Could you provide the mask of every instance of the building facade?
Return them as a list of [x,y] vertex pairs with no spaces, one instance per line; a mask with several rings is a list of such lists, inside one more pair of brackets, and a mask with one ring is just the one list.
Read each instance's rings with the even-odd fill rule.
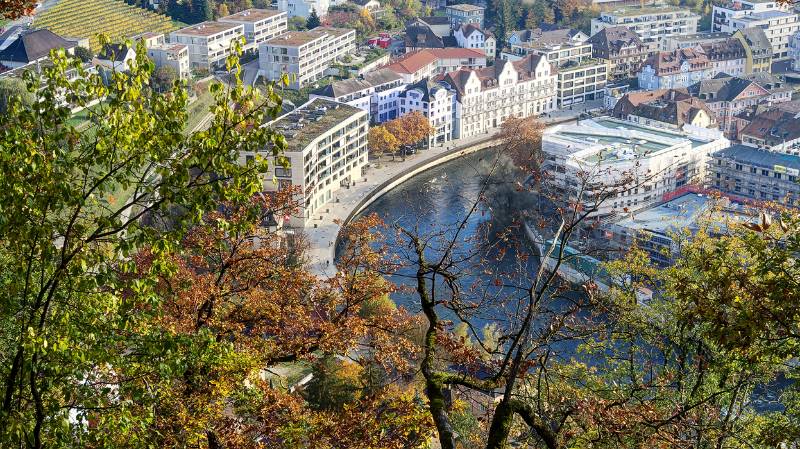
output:
[[750,14],[737,18],[731,19],[731,25],[729,29],[732,32],[743,29],[754,28],[763,29],[772,48],[772,56],[773,60],[779,60],[789,58],[789,47],[790,39],[800,28],[800,20],[798,14],[791,12],[776,10]]
[[583,205],[584,210],[589,211],[589,218],[606,219],[620,213],[633,212],[663,200],[665,196],[687,185],[704,183],[709,154],[729,146],[729,142],[718,131],[706,130],[698,134],[666,130],[609,118],[600,118],[569,125],[560,125],[546,129],[543,137],[542,150],[545,156],[543,169],[552,174],[549,187],[566,202]]
[[330,65],[344,56],[355,51],[356,47],[355,43],[356,35],[355,30],[327,27],[318,27],[308,31],[296,31],[288,32],[268,40],[259,46],[259,68],[261,75],[270,80],[278,80],[286,73],[289,77],[289,89],[300,89],[311,84],[325,76],[325,72]]
[[399,95],[405,90],[406,86],[402,76],[388,69],[380,69],[365,74],[360,77],[337,81],[314,91],[310,95],[309,99],[320,98],[347,104],[369,112],[371,124],[379,124],[399,117]]
[[615,26],[604,28],[589,38],[587,43],[591,44],[593,57],[607,63],[609,79],[617,80],[636,77],[648,55],[647,47],[636,34],[628,28],[623,26]]
[[214,22],[204,22],[171,32],[169,36],[170,43],[183,44],[188,47],[189,59],[192,68],[209,70],[224,65],[227,57],[231,54],[232,42],[244,36],[244,28],[241,24]]
[[611,26],[626,26],[639,35],[640,39],[652,50],[659,49],[659,40],[672,36],[696,33],[700,16],[687,9],[672,7],[657,7],[628,7],[610,11],[601,12],[600,17],[591,20],[591,35],[595,34],[604,28]]
[[308,18],[312,11],[316,11],[317,15],[320,17],[327,15],[330,7],[343,3],[337,0],[277,0],[277,7],[278,9],[287,13],[289,18],[299,16],[299,17]]
[[763,29],[757,28],[747,28],[736,31],[732,36],[741,42],[746,52],[746,61],[745,74],[752,74],[762,72],[769,73],[771,69],[773,51],[772,46]]
[[702,100],[690,96],[686,89],[660,89],[662,90],[632,92],[624,95],[615,105],[612,111],[613,117],[647,126],[677,130],[700,128],[718,129],[716,116]]
[[747,54],[744,47],[738,39],[734,38],[704,43],[699,46],[708,58],[712,65],[712,72],[714,75],[722,73],[733,76],[741,76],[746,74],[747,66]]
[[732,20],[750,15],[779,10],[786,10],[786,7],[773,0],[726,0],[715,2],[712,6],[712,31],[732,33],[737,29],[733,26]]
[[453,30],[458,29],[461,25],[474,24],[482,29],[485,27],[484,18],[484,14],[485,8],[480,6],[469,4],[455,4],[453,5],[448,5],[445,9],[446,15],[450,22],[450,26]]
[[424,79],[408,86],[399,94],[400,116],[415,112],[419,112],[427,118],[433,130],[428,142],[429,146],[436,145],[442,145],[452,140],[453,132],[453,113],[455,94],[443,86],[428,79]]
[[749,200],[759,202],[771,201],[794,207],[800,205],[800,182],[800,156],[773,152],[744,145],[734,145],[729,148],[713,153],[709,165],[709,185],[725,194],[741,200]]
[[[336,191],[360,179],[364,166],[368,163],[367,148],[367,139],[369,116],[367,112],[352,106],[318,98],[312,100],[267,125],[286,136],[288,147],[282,156],[269,165],[273,168],[264,176],[264,191],[270,191],[296,188],[300,208],[299,213],[289,219],[289,225],[300,227],[310,225],[326,204],[332,201]],[[242,154],[242,162],[258,155]]]
[[552,67],[546,57],[538,55],[530,55],[518,61],[498,60],[494,66],[481,69],[463,69],[444,75],[443,82],[456,93],[456,102],[454,120],[454,137],[458,138],[479,135],[499,126],[509,117],[523,117],[538,116],[553,111],[556,107],[556,97],[557,75],[552,71]]
[[686,87],[700,81],[714,76],[713,65],[706,55],[701,49],[693,48],[684,48],[669,52],[657,52],[653,54],[646,60],[642,69],[638,76],[639,87],[646,90],[667,89]]
[[409,53],[385,67],[402,76],[405,83],[410,84],[415,83],[423,79],[453,71],[463,68],[476,69],[487,67],[487,58],[483,51],[478,49],[454,48],[443,48],[441,49],[425,49]]
[[288,29],[288,14],[284,11],[269,9],[258,9],[252,8],[240,12],[223,17],[218,19],[219,22],[242,25],[244,29],[244,35],[246,42],[246,46],[255,49],[262,43],[287,31]]
[[494,57],[496,53],[496,40],[492,34],[480,28],[474,24],[469,24],[465,25],[461,25],[453,34],[456,39],[458,46],[462,48],[476,49],[483,50],[486,56],[490,58]]

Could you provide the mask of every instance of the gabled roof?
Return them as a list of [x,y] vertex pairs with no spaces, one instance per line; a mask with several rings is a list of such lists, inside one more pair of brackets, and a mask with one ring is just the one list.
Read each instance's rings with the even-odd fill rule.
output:
[[414,74],[423,68],[431,64],[434,64],[436,60],[436,56],[428,50],[419,50],[405,55],[401,58],[386,67],[386,68],[396,73]]
[[438,91],[442,90],[446,90],[444,87],[434,82],[428,78],[425,78],[417,82],[409,85],[398,95],[401,97],[406,97],[407,93],[412,90],[418,90],[422,92],[423,96],[421,100],[425,102],[429,102],[431,97],[435,96]]
[[740,29],[735,33],[741,33],[753,52],[757,55],[770,56],[772,53],[772,46],[763,29],[756,27]]
[[469,23],[467,24],[461,24],[460,28],[459,28],[461,32],[465,38],[469,38],[472,34],[477,32],[483,34],[487,37],[492,36],[492,33],[486,30],[481,29],[477,24],[473,23]]
[[732,101],[738,98],[741,93],[753,85],[762,93],[759,95],[766,95],[772,92],[791,88],[786,87],[769,73],[760,72],[742,77],[719,76],[696,83],[688,88],[690,93],[703,99],[707,102]]
[[353,78],[337,81],[313,91],[312,94],[325,97],[333,98],[337,98],[378,86],[402,80],[401,76],[395,72],[386,68],[383,68],[367,73],[358,78]]
[[98,59],[116,62],[123,62],[128,55],[129,51],[133,51],[126,45],[121,43],[117,44],[111,43],[113,44],[106,44],[101,51],[97,56]]
[[704,112],[715,122],[715,115],[702,100],[691,97],[685,89],[659,89],[661,90],[628,93],[619,100],[613,109],[613,115],[618,118],[626,119],[630,115],[636,116],[667,123],[682,127],[686,124],[692,122],[699,113]]
[[713,61],[720,61],[745,58],[746,54],[745,49],[741,41],[735,38],[730,38],[728,39],[700,44],[700,47],[709,59]]
[[710,68],[710,62],[707,56],[703,53],[701,49],[689,48],[681,48],[673,51],[664,51],[651,54],[645,62],[645,66],[651,66],[655,71],[657,76],[661,76],[676,73],[681,70],[682,64],[689,63],[689,71],[693,71],[704,70]]
[[602,54],[607,55],[610,53],[617,53],[623,49],[633,47],[643,49],[644,45],[638,35],[627,27],[623,26],[613,26],[604,28],[590,37],[587,41],[593,45],[593,49]]
[[772,146],[778,145],[784,142],[800,139],[800,120],[797,119],[797,113],[793,112],[788,112],[775,108],[773,108],[754,117],[752,121],[742,129],[741,135],[747,135],[759,139],[764,140],[767,145]]
[[419,21],[429,25],[450,25],[449,18],[445,16],[427,16],[423,17],[418,17],[414,20],[407,22],[405,26],[411,26],[415,21]]
[[714,153],[713,156],[741,162],[745,164],[760,167],[771,170],[777,165],[789,168],[800,170],[800,156],[786,154],[759,149],[745,145],[737,144]]
[[405,46],[415,48],[443,48],[446,46],[445,39],[436,35],[428,26],[415,26],[406,27],[405,38]]
[[518,74],[520,81],[530,80],[536,77],[536,68],[543,57],[536,54],[530,54],[517,61],[497,60],[493,66],[476,69],[463,68],[456,71],[445,74],[442,80],[454,89],[460,99],[465,93],[466,83],[474,74],[481,82],[482,87],[487,88],[494,88],[498,86],[498,78],[507,65],[511,65]]
[[75,42],[69,41],[46,29],[42,29],[23,34],[16,40],[0,52],[0,60],[11,61],[19,63],[29,63],[43,58],[48,56],[51,50],[62,48],[68,49],[76,46]]

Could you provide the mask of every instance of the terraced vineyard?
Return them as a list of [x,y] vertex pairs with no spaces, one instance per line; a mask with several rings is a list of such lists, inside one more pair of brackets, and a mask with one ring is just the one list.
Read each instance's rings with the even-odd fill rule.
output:
[[91,48],[94,52],[101,50],[97,35],[102,33],[115,40],[127,38],[148,31],[162,33],[173,31],[178,28],[169,17],[138,7],[132,6],[120,0],[60,0],[57,4],[40,14],[34,21],[33,26],[37,28],[46,28],[63,37],[72,38],[89,38]]

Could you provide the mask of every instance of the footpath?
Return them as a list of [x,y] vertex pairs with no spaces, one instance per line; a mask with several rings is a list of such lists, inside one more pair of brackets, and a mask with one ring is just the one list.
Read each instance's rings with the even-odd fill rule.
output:
[[[308,253],[311,271],[319,277],[331,277],[337,272],[334,261],[337,238],[343,224],[359,206],[365,206],[362,201],[386,183],[419,166],[425,165],[438,159],[444,159],[447,154],[463,150],[490,140],[497,134],[499,128],[487,134],[463,139],[457,139],[446,144],[423,150],[403,160],[391,161],[371,162],[365,176],[348,188],[343,188],[335,192],[333,199],[315,212],[314,217],[303,230],[309,243]],[[569,109],[560,110],[540,119],[543,123],[553,125],[572,121],[587,110],[592,111],[602,107],[602,100],[597,100]],[[379,196],[374,196],[373,200]]]

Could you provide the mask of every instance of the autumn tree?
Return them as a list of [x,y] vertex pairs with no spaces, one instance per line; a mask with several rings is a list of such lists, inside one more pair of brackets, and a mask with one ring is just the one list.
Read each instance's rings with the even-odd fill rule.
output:
[[[223,200],[245,199],[260,190],[268,159],[240,165],[239,151],[262,152],[269,140],[277,154],[284,145],[283,138],[269,129],[256,126],[279,111],[280,99],[274,96],[263,97],[238,85],[228,90],[217,84],[213,86],[215,115],[208,129],[185,136],[187,93],[180,88],[163,95],[146,88],[153,68],[141,44],[129,73],[115,73],[110,84],[98,75],[86,72],[78,60],[68,59],[62,49],[52,55],[53,66],[45,70],[43,80],[31,72],[25,76],[36,107],[27,107],[13,98],[2,122],[2,168],[0,211],[0,258],[3,262],[0,352],[0,389],[3,398],[0,410],[0,440],[16,447],[56,446],[82,434],[89,410],[119,411],[122,418],[129,400],[143,402],[147,397],[121,398],[112,395],[129,343],[126,336],[139,323],[129,312],[155,299],[149,292],[147,275],[132,288],[114,273],[137,271],[133,256],[138,247],[150,246],[154,259],[152,275],[169,271],[161,258],[179,243],[183,231]],[[104,100],[90,113],[91,135],[77,130],[71,120],[71,108],[88,106],[98,100]],[[159,217],[169,213],[169,227],[162,232],[141,225],[142,216]],[[146,416],[126,416],[138,427],[147,420]],[[228,60],[228,68],[235,72],[238,58]],[[139,294],[133,298],[122,293],[131,288]],[[67,76],[68,69],[76,72],[76,77]],[[129,440],[126,444],[135,445],[142,440]]]
[[387,131],[392,134],[401,146],[409,146],[417,144],[423,140],[428,138],[434,131],[427,117],[417,111],[415,111],[383,124]]
[[397,138],[383,126],[374,126],[369,128],[368,137],[368,143],[370,151],[377,157],[387,153],[395,153],[399,148],[400,144]]
[[33,13],[37,3],[37,0],[0,0],[0,13],[3,18],[12,20]]

